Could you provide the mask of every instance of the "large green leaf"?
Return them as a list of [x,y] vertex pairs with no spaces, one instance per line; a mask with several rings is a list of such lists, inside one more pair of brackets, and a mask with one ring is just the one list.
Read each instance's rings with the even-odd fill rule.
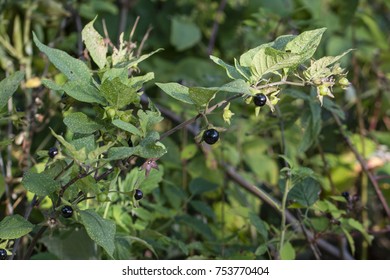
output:
[[39,50],[46,54],[49,59],[54,65],[57,69],[61,71],[69,80],[78,80],[87,82],[91,80],[92,75],[89,69],[83,61],[74,58],[65,52],[57,49],[51,48],[41,43],[34,32],[33,34],[33,39]]
[[303,55],[303,59],[306,60],[313,56],[321,40],[323,34],[326,30],[326,28],[319,28],[321,29],[317,29],[303,32],[294,38],[294,39],[287,43],[286,48],[285,46],[285,51],[291,51],[291,53],[299,54]]
[[193,100],[189,97],[189,88],[180,84],[176,83],[156,83],[156,85],[166,93],[172,97],[182,102],[190,104],[194,104]]
[[301,205],[305,207],[309,207],[315,203],[319,198],[319,193],[320,195],[321,188],[318,182],[312,178],[311,177],[307,177],[294,185],[292,189],[289,191],[288,195],[288,199],[297,202]]
[[106,56],[108,48],[102,36],[94,29],[93,25],[97,17],[95,17],[95,19],[89,23],[83,28],[82,33],[82,39],[84,42],[91,56],[94,61],[98,66],[101,69],[105,66],[106,62]]
[[94,132],[102,127],[102,126],[89,118],[88,116],[81,112],[75,112],[77,113],[72,113],[66,116],[63,120],[65,124],[72,132],[76,133],[89,134]]
[[201,38],[201,32],[198,26],[194,23],[188,20],[176,17],[172,18],[170,42],[178,51],[182,51],[186,49],[190,48],[199,42]]
[[0,109],[6,105],[8,101],[17,89],[24,77],[24,73],[19,71],[18,71],[13,74],[5,78],[4,80],[0,81]]
[[134,154],[144,158],[159,158],[164,155],[167,151],[164,145],[160,142],[158,142],[159,138],[160,138],[158,133],[154,131],[150,132],[149,132],[136,148],[137,148]]
[[79,101],[89,103],[97,103],[103,105],[107,104],[106,100],[101,96],[98,89],[90,81],[89,83],[83,80],[71,80],[67,81],[64,85],[59,85],[52,81],[51,80],[43,79],[42,82],[45,86],[53,90],[58,91],[63,91],[73,98]]
[[32,231],[34,225],[32,224],[21,216],[17,214],[10,216],[6,216],[0,223],[0,239],[14,239],[19,238],[27,234]]
[[81,222],[84,226],[87,232],[91,239],[95,241],[98,245],[104,248],[108,255],[112,257],[114,252],[115,247],[114,242],[116,230],[116,226],[114,221],[104,219],[93,210],[89,209],[80,211]]
[[60,187],[59,183],[45,173],[35,173],[30,170],[24,176],[22,182],[25,188],[29,191],[39,196],[46,196],[51,194],[60,188]]
[[113,79],[107,79],[102,83],[101,88],[101,92],[106,99],[112,105],[118,108],[122,108],[134,102],[138,102],[140,97],[139,96],[134,88],[126,84],[121,81],[120,77],[117,77]]

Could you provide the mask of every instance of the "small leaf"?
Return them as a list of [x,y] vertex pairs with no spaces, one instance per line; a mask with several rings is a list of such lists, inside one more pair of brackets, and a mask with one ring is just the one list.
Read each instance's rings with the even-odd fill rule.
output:
[[181,18],[176,17],[172,19],[171,30],[170,42],[178,51],[182,51],[186,49],[190,48],[199,42],[201,38],[201,32],[198,26],[194,23],[188,20],[181,19]]
[[51,48],[41,43],[34,32],[33,34],[33,39],[39,50],[46,54],[49,59],[54,65],[57,69],[61,71],[69,80],[79,80],[87,82],[91,80],[92,75],[85,63],[80,60],[74,58],[69,55],[65,52],[57,49]]
[[34,227],[35,226],[21,216],[17,214],[14,215],[10,216],[6,216],[0,223],[0,239],[6,240],[19,238],[31,232]]
[[119,128],[132,134],[140,136],[144,136],[143,135],[139,129],[130,123],[125,122],[119,119],[116,119],[112,121],[113,125],[114,125]]
[[[163,120],[163,117],[161,117],[161,113],[157,111],[153,111],[147,110],[145,111],[139,110],[137,114],[139,118],[140,128],[140,129],[143,133],[144,137],[145,136],[150,132],[154,130],[153,129],[155,125]],[[158,140],[158,139],[159,138],[155,139]]]
[[81,222],[84,226],[87,232],[91,239],[95,241],[99,246],[103,247],[110,257],[113,255],[115,247],[114,240],[115,238],[116,226],[114,221],[104,219],[94,211],[90,209],[86,209],[88,210],[83,210],[79,212],[81,218]]
[[319,198],[319,194],[321,190],[321,188],[318,182],[312,178],[310,177],[304,179],[300,182],[294,185],[292,189],[289,191],[288,195],[288,199],[297,202],[303,206],[308,207],[309,207],[315,203]]
[[156,85],[166,93],[172,97],[182,102],[190,104],[194,104],[193,100],[189,97],[189,88],[184,86],[177,83],[156,83]]
[[296,256],[295,250],[291,243],[289,242],[285,242],[281,250],[280,251],[280,258],[283,260],[294,260]]
[[181,160],[188,160],[192,158],[197,152],[198,151],[198,147],[194,144],[190,144],[190,145],[185,146],[183,150],[182,149],[181,154],[180,156]]
[[234,79],[242,79],[243,76],[240,73],[236,68],[224,62],[224,61],[217,57],[210,55],[210,59],[215,63],[218,65],[219,65],[225,69],[227,74],[229,78]]
[[256,229],[264,239],[266,242],[268,239],[268,233],[266,225],[264,221],[259,218],[259,216],[253,213],[250,213],[249,215],[249,219],[251,223]]
[[189,188],[192,195],[202,194],[200,193],[202,193],[216,190],[218,187],[218,185],[202,178],[194,178],[190,183]]
[[101,70],[104,67],[106,63],[106,56],[108,48],[104,41],[103,37],[94,29],[93,25],[97,17],[95,17],[95,19],[90,22],[83,28],[82,33],[82,39],[84,42],[92,58]]
[[108,155],[106,160],[115,160],[124,159],[129,157],[133,155],[137,150],[137,148],[135,147],[113,147],[108,150]]
[[65,124],[72,132],[77,133],[88,134],[92,133],[96,131],[102,127],[101,125],[88,118],[88,116],[81,112],[75,112],[77,113],[72,113],[66,116],[63,120]]
[[351,254],[354,255],[355,253],[355,243],[353,238],[349,232],[343,227],[341,227],[342,230],[346,237],[351,250]]
[[24,73],[19,71],[18,71],[13,74],[5,78],[4,80],[0,81],[0,109],[6,105],[8,101],[17,89],[19,86],[24,77]]
[[59,182],[56,181],[45,173],[35,173],[31,171],[28,171],[24,176],[22,182],[25,188],[29,191],[37,195],[38,196],[46,196],[51,194],[56,191],[60,188]]
[[103,81],[100,90],[103,95],[110,104],[120,109],[132,103],[139,102],[140,97],[139,96],[134,88],[126,84],[124,84],[121,80],[119,76],[111,80],[107,79]]
[[164,145],[160,142],[158,142],[159,138],[160,138],[158,133],[156,131],[152,131],[147,134],[145,138],[141,141],[136,150],[134,154],[144,158],[159,158],[164,155],[167,151]]

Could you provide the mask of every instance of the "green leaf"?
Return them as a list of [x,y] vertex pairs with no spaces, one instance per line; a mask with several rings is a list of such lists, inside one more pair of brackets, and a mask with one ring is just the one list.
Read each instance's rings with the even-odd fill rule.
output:
[[250,86],[248,83],[241,79],[237,79],[222,86],[218,88],[218,91],[224,92],[237,93],[241,93],[249,95],[252,95],[252,92],[250,90]]
[[200,193],[202,193],[216,190],[218,187],[218,185],[214,183],[208,181],[202,178],[194,178],[190,183],[189,188],[192,195],[202,194]]
[[106,63],[106,56],[108,48],[104,41],[103,37],[94,29],[93,25],[97,17],[96,15],[95,19],[90,22],[83,28],[82,33],[82,39],[84,42],[91,56],[94,61],[98,66],[100,69],[104,68],[104,67]]
[[371,243],[374,238],[373,236],[368,234],[366,230],[364,228],[363,224],[356,220],[352,218],[349,218],[348,220],[348,224],[353,228],[359,231],[364,237],[369,244],[371,244]]
[[56,191],[60,188],[60,184],[52,178],[46,174],[44,173],[35,173],[30,170],[25,174],[23,178],[22,183],[27,190],[37,195],[38,196],[46,196],[51,194]]
[[80,162],[84,162],[86,158],[86,152],[85,147],[81,148],[80,150],[76,150],[75,146],[65,140],[62,136],[58,135],[50,128],[51,132],[56,139],[64,146],[69,153],[69,155],[73,157],[76,161]]
[[182,149],[181,154],[180,156],[181,160],[188,160],[192,158],[197,152],[198,150],[198,146],[194,144],[190,144],[190,145],[185,146],[183,150]]
[[88,210],[83,210],[79,212],[81,218],[81,222],[84,226],[87,232],[91,239],[95,241],[99,246],[103,247],[110,257],[113,255],[115,247],[114,243],[116,228],[115,222],[113,221],[104,219],[100,216],[94,211],[90,209],[86,209]]
[[[144,136],[148,134],[151,130],[152,132],[155,125],[163,120],[163,117],[161,117],[161,113],[157,111],[153,111],[147,110],[145,111],[139,110],[137,114],[139,118],[140,128],[140,129],[143,133]],[[159,138],[155,139],[158,140],[158,139]]]
[[346,237],[351,250],[351,254],[354,255],[355,253],[355,243],[353,238],[349,232],[343,227],[341,227],[342,230]]
[[296,257],[295,249],[294,248],[290,242],[285,242],[281,250],[280,251],[280,258],[283,260],[294,260]]
[[322,28],[313,30],[309,31],[306,31],[302,33],[297,36],[292,40],[288,42],[285,48],[286,51],[291,51],[291,53],[299,54],[303,55],[303,60],[306,60],[312,57],[316,50],[321,40],[323,34],[326,30],[326,28]]
[[300,183],[295,184],[288,194],[288,199],[297,202],[303,206],[305,207],[309,207],[315,203],[319,198],[319,194],[321,190],[321,188],[318,182],[312,178],[308,177],[299,182]]
[[108,155],[106,160],[115,160],[124,159],[129,157],[135,154],[136,151],[138,150],[137,147],[113,147],[108,150]]
[[184,215],[182,216],[177,218],[179,222],[188,226],[194,231],[202,235],[209,240],[213,240],[216,238],[215,237],[208,224],[207,224],[203,222],[199,219],[188,215]]
[[59,85],[50,80],[44,79],[42,81],[43,85],[44,85],[50,89],[57,91],[64,91],[70,96],[79,101],[89,103],[97,103],[103,105],[107,104],[106,100],[101,96],[98,89],[92,84],[84,81],[78,80],[71,81],[71,80],[67,81],[64,85]]
[[184,86],[177,83],[156,83],[157,86],[166,93],[172,97],[182,102],[190,104],[194,104],[193,100],[189,97],[189,88]]
[[266,242],[268,239],[268,234],[267,227],[265,223],[262,219],[259,218],[259,216],[253,213],[250,213],[249,215],[249,219],[251,223],[256,229],[264,239]]
[[114,125],[119,128],[132,134],[140,136],[144,136],[143,135],[139,129],[130,123],[125,122],[119,119],[116,119],[112,121],[113,125]]
[[3,108],[14,93],[16,91],[24,77],[24,73],[20,71],[18,71],[13,74],[5,78],[4,80],[0,81],[0,109]]
[[191,87],[193,88],[189,88],[189,96],[194,103],[199,106],[203,106],[207,104],[214,96],[218,90],[200,87]]
[[216,216],[213,210],[208,204],[203,201],[197,200],[191,200],[190,205],[197,211],[205,216],[210,218],[214,220],[216,219]]
[[312,99],[310,99],[309,104],[309,110],[305,110],[301,117],[301,126],[303,130],[303,137],[300,143],[298,148],[299,152],[303,153],[313,145],[317,140],[322,128],[321,109],[320,105]]
[[89,134],[94,132],[101,128],[102,126],[89,118],[88,117],[88,116],[81,112],[77,112],[75,113],[71,113],[65,117],[63,121],[64,121],[65,125],[73,132],[76,133]]
[[217,57],[210,55],[210,58],[213,62],[222,67],[225,69],[227,74],[229,78],[234,79],[242,79],[243,76],[242,75],[235,67],[228,64],[224,62],[224,61]]
[[10,216],[6,216],[0,223],[0,239],[6,240],[19,238],[31,232],[34,227],[35,226],[21,216],[17,214],[14,215]]
[[89,69],[84,62],[81,61],[72,57],[65,52],[57,49],[51,48],[41,43],[34,32],[33,35],[33,39],[39,50],[46,54],[49,59],[59,71],[61,71],[70,81],[77,80],[87,82],[91,80],[92,75]]
[[103,95],[110,104],[120,109],[132,103],[136,102],[138,103],[140,98],[135,89],[127,84],[123,84],[119,76],[111,80],[107,79],[102,83],[100,90]]
[[144,158],[159,158],[164,155],[167,151],[164,145],[160,142],[158,142],[159,138],[160,138],[158,133],[154,131],[150,132],[149,132],[136,148],[137,148],[134,154]]
[[139,63],[145,60],[156,53],[161,51],[164,49],[160,48],[150,53],[139,56],[141,57],[135,58],[134,58],[124,64],[127,69],[130,69],[132,67],[137,67]]
[[194,23],[188,20],[185,20],[177,17],[173,17],[171,25],[171,31],[170,42],[178,51],[182,51],[186,49],[190,48],[199,42],[201,38],[201,32],[198,26]]

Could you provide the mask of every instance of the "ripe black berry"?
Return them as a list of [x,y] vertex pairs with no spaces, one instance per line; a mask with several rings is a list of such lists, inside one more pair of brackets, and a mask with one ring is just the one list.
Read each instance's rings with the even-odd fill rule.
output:
[[206,143],[211,145],[216,143],[218,141],[219,137],[219,132],[217,130],[213,129],[207,129],[203,134],[203,139]]
[[137,200],[139,200],[143,198],[143,193],[140,189],[136,189],[134,194],[134,198]]
[[265,105],[267,100],[266,96],[263,94],[258,94],[253,97],[253,101],[256,106],[260,106],[261,107]]
[[58,153],[58,149],[55,147],[51,147],[48,152],[48,154],[50,158],[54,158]]
[[70,218],[73,214],[73,210],[71,206],[65,205],[67,206],[65,206],[61,209],[61,213],[64,218]]
[[5,260],[7,257],[7,251],[4,249],[0,249],[0,260]]
[[348,202],[350,197],[350,196],[349,192],[343,192],[342,195]]

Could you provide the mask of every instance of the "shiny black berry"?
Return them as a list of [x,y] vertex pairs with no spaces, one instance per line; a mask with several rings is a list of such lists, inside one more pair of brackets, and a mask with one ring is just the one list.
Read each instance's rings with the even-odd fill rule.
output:
[[136,189],[134,194],[134,198],[137,200],[141,200],[143,197],[143,193],[140,189]]
[[65,206],[61,209],[61,213],[64,218],[70,218],[73,214],[73,210],[71,206],[65,205],[67,206]]
[[260,107],[265,105],[267,100],[266,96],[263,94],[258,94],[253,97],[253,101],[256,106],[260,106]]
[[5,260],[7,257],[7,251],[4,249],[0,249],[0,260]]
[[218,141],[219,137],[219,132],[217,130],[213,129],[207,129],[203,134],[203,141],[207,142],[206,143],[211,145],[216,143]]
[[342,195],[348,202],[350,197],[350,196],[349,192],[343,192]]
[[55,147],[51,147],[48,152],[48,154],[50,158],[54,158],[58,153],[58,149]]

